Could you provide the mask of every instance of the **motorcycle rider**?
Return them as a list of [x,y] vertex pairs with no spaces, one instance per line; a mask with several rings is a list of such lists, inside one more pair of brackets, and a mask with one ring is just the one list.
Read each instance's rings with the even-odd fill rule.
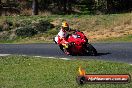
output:
[[[58,34],[55,38],[55,42],[60,46],[61,45],[63,45],[63,49],[68,56],[70,54],[68,48],[68,44],[67,40],[68,38],[67,37],[71,31],[74,31],[69,28],[69,24],[65,21],[63,22],[62,23],[61,28]],[[63,39],[63,43],[62,41]]]

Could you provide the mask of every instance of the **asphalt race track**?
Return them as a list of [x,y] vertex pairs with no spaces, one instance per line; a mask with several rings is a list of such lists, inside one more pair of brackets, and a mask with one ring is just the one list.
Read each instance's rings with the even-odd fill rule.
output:
[[124,62],[132,64],[132,43],[97,43],[96,44],[92,44],[97,50],[98,52],[98,56],[66,56],[59,48],[56,44],[0,44],[0,54],[6,54],[23,55],[40,56],[53,57],[65,58],[76,59],[96,59],[109,61]]

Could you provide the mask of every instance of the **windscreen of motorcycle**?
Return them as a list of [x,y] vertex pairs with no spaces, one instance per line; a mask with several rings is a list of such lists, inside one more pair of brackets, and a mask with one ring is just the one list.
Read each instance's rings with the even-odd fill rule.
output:
[[72,37],[75,38],[80,38],[80,35],[74,35],[73,33]]
[[76,37],[78,36],[73,34],[72,37],[74,38],[78,38]]

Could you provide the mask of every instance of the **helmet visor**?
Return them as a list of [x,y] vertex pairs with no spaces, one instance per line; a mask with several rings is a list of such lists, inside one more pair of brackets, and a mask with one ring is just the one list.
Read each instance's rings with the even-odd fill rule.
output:
[[64,27],[62,28],[66,31],[69,31],[69,27]]

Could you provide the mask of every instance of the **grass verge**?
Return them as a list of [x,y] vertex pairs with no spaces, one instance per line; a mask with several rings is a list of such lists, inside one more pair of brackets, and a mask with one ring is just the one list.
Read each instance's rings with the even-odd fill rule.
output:
[[78,68],[80,65],[84,68],[86,68],[86,72],[90,74],[125,74],[130,73],[128,74],[132,75],[132,65],[131,65],[124,63],[119,63],[103,61],[95,60],[92,59],[88,60],[66,60],[68,61],[57,59],[39,58],[34,57],[20,56],[8,56],[4,57],[0,57],[0,87],[3,88],[83,88],[81,87],[86,88],[129,88],[132,86],[132,82],[131,82],[127,84],[88,84],[81,86],[77,85],[76,80],[75,80],[78,74]]
[[132,42],[132,35],[127,35],[125,36],[113,38],[102,39],[95,41],[98,42]]
[[[126,13],[122,14],[116,14],[98,15],[59,15],[41,16],[4,16],[0,17],[0,28],[1,30],[0,35],[0,43],[41,43],[49,41],[52,41],[53,36],[55,36],[58,32],[63,21],[67,21],[69,24],[71,28],[75,29],[79,29],[79,30],[84,32],[85,34],[89,39],[92,42],[100,41],[100,42],[109,40],[113,42],[119,41],[128,42],[130,41],[131,43],[132,38],[128,36],[131,35],[132,35],[132,14],[130,13]],[[16,38],[19,36],[15,35],[15,30],[20,27],[22,26],[23,27],[31,25],[31,23],[33,27],[34,25],[35,27],[36,23],[41,24],[37,22],[46,20],[53,24],[55,28],[51,28],[43,33],[39,33],[30,37],[28,37],[20,39]],[[5,30],[1,29],[1,28],[6,28],[6,24],[5,26],[3,26],[6,21],[13,24],[11,25],[13,26],[9,26],[9,30]],[[23,26],[24,25],[26,26]],[[127,36],[129,37],[126,37]]]
[[[28,37],[26,38],[22,38],[24,39],[17,38],[19,39],[14,40],[0,41],[0,43],[7,44],[26,44],[39,43],[53,43],[53,40],[52,39],[46,40],[48,39],[38,39],[38,37],[34,38],[36,37],[32,38]],[[118,42],[123,42],[121,43],[126,42],[132,42],[132,35],[124,35],[126,36],[118,37],[114,37],[103,39],[99,39],[95,41],[89,41],[92,43],[105,43]]]

